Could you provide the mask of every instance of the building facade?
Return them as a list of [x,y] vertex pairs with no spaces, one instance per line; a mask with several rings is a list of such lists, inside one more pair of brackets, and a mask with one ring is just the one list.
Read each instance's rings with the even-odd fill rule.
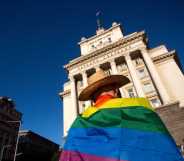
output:
[[19,156],[17,156],[16,161],[51,161],[53,157],[59,150],[59,145],[37,134],[29,130],[23,130],[19,132],[19,137],[18,152]]
[[[64,66],[68,73],[69,80],[64,84],[63,91],[59,93],[63,101],[64,137],[67,137],[67,131],[78,114],[85,110],[86,106],[92,103],[89,101],[78,101],[78,96],[83,88],[88,85],[88,77],[100,68],[109,74],[121,74],[127,76],[131,82],[120,89],[121,95],[123,97],[146,97],[155,109],[173,106],[177,106],[177,108],[182,108],[184,105],[184,77],[175,50],[168,51],[168,49],[163,44],[154,48],[149,48],[148,43],[148,39],[144,31],[136,32],[128,35],[124,35],[120,24],[114,22],[110,28],[105,30],[106,29],[101,28],[96,31],[96,35],[89,38],[83,37],[79,43],[81,53],[79,57],[70,61],[69,63]],[[163,111],[158,110],[165,116]],[[182,135],[184,139],[184,132]],[[183,132],[184,129],[182,123]]]
[[21,122],[22,114],[15,109],[15,104],[11,98],[5,97],[0,97],[0,159],[2,159],[4,161],[12,161],[14,157],[15,151],[15,147],[18,133],[20,124],[19,125],[20,120]]

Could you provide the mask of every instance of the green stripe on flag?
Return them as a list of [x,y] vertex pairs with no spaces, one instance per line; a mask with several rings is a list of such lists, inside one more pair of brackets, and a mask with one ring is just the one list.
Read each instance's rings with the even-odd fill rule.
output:
[[76,119],[72,126],[72,128],[110,128],[114,127],[119,128],[128,128],[141,130],[146,131],[159,132],[164,133],[168,133],[168,132],[158,115],[153,111],[140,106],[137,106],[128,108],[130,107],[124,108],[126,107],[120,108],[114,108],[102,109],[87,118],[84,118],[80,116]]

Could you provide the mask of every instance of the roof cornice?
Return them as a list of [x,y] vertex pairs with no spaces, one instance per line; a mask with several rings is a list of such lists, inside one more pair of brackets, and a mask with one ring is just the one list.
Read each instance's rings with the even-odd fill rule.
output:
[[71,90],[65,90],[67,91],[60,92],[59,95],[61,97],[63,97],[71,93]]
[[128,35],[124,37],[118,41],[108,45],[107,46],[97,50],[93,52],[83,56],[81,56],[75,59],[71,60],[68,64],[64,65],[64,68],[67,70],[73,66],[91,58],[95,56],[105,52],[109,50],[119,46],[122,45],[126,45],[128,43],[141,37],[141,38],[145,39],[146,38],[145,31],[139,31],[141,32],[136,32],[132,34]]
[[166,59],[167,58],[173,58],[175,55],[176,51],[174,50],[171,51],[166,53],[155,57],[151,59],[153,60],[153,61],[157,63],[161,62],[161,61]]

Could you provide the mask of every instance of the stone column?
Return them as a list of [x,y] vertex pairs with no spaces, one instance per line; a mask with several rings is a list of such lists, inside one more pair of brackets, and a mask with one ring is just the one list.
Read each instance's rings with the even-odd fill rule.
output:
[[139,79],[138,78],[136,71],[136,70],[129,55],[126,55],[125,58],[129,71],[133,82],[135,88],[137,93],[138,97],[145,97],[144,92],[142,88],[142,86]]
[[117,68],[116,65],[115,60],[112,60],[110,63],[112,71],[112,74],[118,74]]
[[[82,74],[83,84],[83,86],[84,88],[88,86],[87,74],[85,70]],[[85,101],[85,106],[88,107],[86,106],[91,106],[91,101]]]
[[71,104],[72,102],[71,111],[72,115],[70,116],[73,118],[69,118],[73,120],[77,117],[78,113],[78,102],[76,88],[76,82],[74,77],[72,76],[70,77],[71,87],[71,97],[72,101]]
[[168,94],[162,82],[155,66],[153,62],[148,54],[147,50],[145,49],[141,49],[141,52],[146,65],[148,69],[155,84],[157,88],[162,100],[164,104],[166,104],[170,102],[170,99]]
[[95,68],[96,72],[101,69],[100,66],[101,65],[97,65]]
[[[110,62],[112,73],[113,74],[115,75],[118,74],[117,66],[116,65],[115,60],[113,60]],[[125,93],[124,93],[122,88],[119,88],[120,92],[122,97],[125,97]]]
[[83,87],[86,87],[88,84],[87,78],[87,74],[85,70],[83,73],[82,71],[82,77],[83,83]]

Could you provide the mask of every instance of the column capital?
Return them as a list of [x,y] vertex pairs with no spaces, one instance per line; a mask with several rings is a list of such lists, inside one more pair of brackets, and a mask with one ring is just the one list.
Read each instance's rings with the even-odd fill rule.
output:
[[141,50],[139,51],[144,52],[148,52],[147,48],[145,47],[143,47],[139,49]]
[[69,80],[71,81],[75,81],[75,79],[74,75],[68,75]]
[[115,58],[112,59],[108,61],[111,63],[112,62],[115,62]]
[[97,71],[101,69],[100,67],[100,63],[99,65],[95,66],[95,70]]
[[109,61],[110,65],[112,66],[116,66],[116,64],[115,59],[113,59]]
[[87,71],[86,70],[81,72],[82,76],[87,76]]
[[110,60],[109,63],[114,65],[115,64],[116,64],[115,60]]
[[124,56],[125,60],[131,60],[130,54],[127,54]]
[[145,48],[141,48],[140,50],[143,57],[144,57],[145,53],[147,55],[149,55],[148,52],[149,51]]

